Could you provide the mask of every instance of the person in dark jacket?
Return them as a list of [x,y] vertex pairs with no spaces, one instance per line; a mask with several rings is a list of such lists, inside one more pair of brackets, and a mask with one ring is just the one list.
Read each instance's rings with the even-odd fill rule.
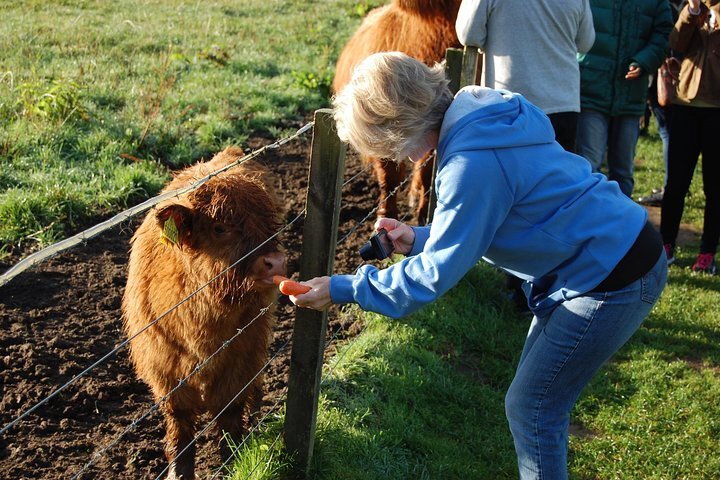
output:
[[590,0],[596,37],[594,45],[588,53],[578,55],[581,75],[581,110],[578,123],[577,142],[577,153],[590,161],[594,172],[599,172],[607,152],[608,177],[618,182],[623,193],[630,197],[634,186],[634,158],[639,129],[639,121],[645,110],[649,74],[657,70],[664,58],[672,23],[670,8],[667,0]]

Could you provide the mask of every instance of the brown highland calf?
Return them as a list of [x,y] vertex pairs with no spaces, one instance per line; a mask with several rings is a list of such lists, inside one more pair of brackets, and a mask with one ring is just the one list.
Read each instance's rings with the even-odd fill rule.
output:
[[[265,364],[275,316],[273,308],[261,313],[278,295],[271,276],[285,273],[285,257],[274,239],[189,299],[131,341],[131,360],[139,377],[149,385],[156,401],[164,397],[200,364],[215,352],[242,327],[247,329],[161,404],[166,426],[165,453],[171,465],[168,478],[194,479],[195,445],[180,455],[196,434],[195,421],[202,412],[209,412],[214,418],[242,390],[241,394],[218,419],[217,427],[237,440],[246,431],[245,418],[258,411],[262,398],[263,375],[253,378]],[[279,205],[267,180],[268,173],[259,165],[247,163],[232,168],[210,179],[196,190],[164,202],[148,215],[133,237],[127,284],[122,304],[126,334],[131,337],[182,301],[279,230],[282,219]],[[238,149],[228,148],[209,161],[184,169],[166,186],[165,191],[178,189],[234,161],[244,153]]]
[[[461,0],[394,0],[389,4],[375,9],[370,12],[344,48],[336,65],[335,78],[332,85],[333,91],[338,92],[349,82],[354,66],[371,54],[384,51],[400,51],[429,65],[442,61],[448,48],[460,46],[455,29],[455,23]],[[385,199],[405,179],[405,164],[377,158],[366,158],[372,164],[379,184],[379,203],[378,216],[398,218],[397,195]],[[428,211],[428,198],[426,194],[430,186],[434,162],[423,159],[415,163],[411,191],[417,205],[416,213],[419,224],[425,223]]]

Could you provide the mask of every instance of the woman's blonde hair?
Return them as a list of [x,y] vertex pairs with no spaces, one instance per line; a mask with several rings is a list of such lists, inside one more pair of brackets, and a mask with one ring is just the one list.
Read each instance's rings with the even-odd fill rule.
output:
[[386,159],[402,160],[425,134],[440,128],[445,113],[453,99],[444,71],[444,67],[440,64],[430,67],[401,52],[384,52],[371,55],[356,66],[351,80],[333,99],[334,117],[340,139],[348,143],[361,154]]

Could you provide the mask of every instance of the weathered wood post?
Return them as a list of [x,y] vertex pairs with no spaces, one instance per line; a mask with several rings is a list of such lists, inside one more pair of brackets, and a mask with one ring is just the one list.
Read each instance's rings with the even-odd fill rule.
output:
[[[449,81],[449,87],[454,95],[461,87],[467,85],[461,82],[468,80],[463,76],[465,63],[465,53],[462,49],[454,48],[447,48],[445,58],[445,73]],[[437,159],[435,159],[433,167],[432,178],[430,187],[431,189],[426,223],[431,223],[432,221],[437,202],[437,198],[434,186],[435,184],[435,176],[437,169]],[[475,49],[475,56],[477,57],[477,49]],[[474,64],[477,65],[477,58]]]
[[479,53],[477,47],[465,46],[462,64],[462,69],[460,81],[460,88],[469,85],[474,85],[479,78],[478,72],[482,70],[482,57]]
[[[300,264],[300,280],[332,274],[337,240],[342,183],[344,173],[346,146],[337,136],[330,109],[321,109],[316,111],[311,153],[311,158]],[[297,473],[304,476],[307,472],[313,452],[320,384],[328,316],[326,311],[320,312],[307,309],[298,309],[294,326],[284,429],[285,447],[293,456]]]

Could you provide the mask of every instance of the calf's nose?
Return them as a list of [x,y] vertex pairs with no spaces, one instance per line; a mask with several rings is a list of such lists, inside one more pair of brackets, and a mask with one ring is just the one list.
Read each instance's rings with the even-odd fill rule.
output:
[[271,252],[271,253],[264,255],[262,260],[267,274],[271,276],[274,275],[286,275],[287,270],[286,265],[286,258],[284,254],[280,252]]

